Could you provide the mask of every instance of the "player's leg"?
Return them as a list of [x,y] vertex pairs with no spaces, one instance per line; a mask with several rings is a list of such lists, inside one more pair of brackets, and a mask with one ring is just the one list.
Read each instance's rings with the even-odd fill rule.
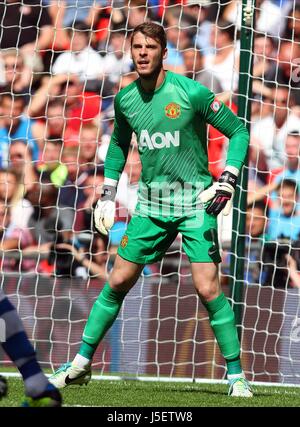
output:
[[199,218],[190,219],[182,223],[180,228],[183,238],[183,246],[191,263],[193,282],[196,290],[200,298],[208,312],[211,326],[219,346],[221,352],[226,361],[231,395],[250,397],[252,393],[243,373],[240,360],[240,345],[233,311],[227,299],[221,289],[218,273],[218,265],[221,260],[219,253],[216,223],[215,218],[204,214],[204,217],[199,224]]
[[131,262],[122,258],[117,254],[112,272],[107,283],[105,285],[98,298],[94,304],[91,311],[83,333],[82,342],[79,352],[75,359],[78,365],[85,364],[87,360],[90,362],[100,342],[117,317],[125,297],[129,290],[134,286],[140,275],[144,265]]
[[219,346],[221,353],[226,361],[227,369],[227,375],[230,387],[229,392],[232,396],[248,397],[252,397],[252,392],[242,370],[240,358],[240,343],[238,337],[234,314],[232,309],[227,299],[221,289],[218,276],[218,265],[214,263],[191,263],[193,282],[196,290],[201,300],[208,312],[211,326]]
[[144,266],[141,264],[137,264],[126,260],[117,255],[115,261],[113,269],[108,281],[104,286],[93,306],[90,313],[82,335],[82,342],[79,350],[72,363],[67,363],[61,366],[50,378],[50,382],[59,388],[63,388],[69,385],[83,384],[87,384],[91,377],[91,365],[94,354],[99,344],[116,319],[126,295],[131,288],[136,282]]
[[108,281],[99,296],[92,309],[83,333],[82,343],[79,351],[72,363],[65,364],[55,372],[49,380],[59,388],[74,384],[87,384],[91,376],[91,366],[92,358],[101,340],[116,318],[126,295],[137,280],[145,264],[154,262],[162,257],[166,249],[174,238],[176,234],[170,232],[162,221],[152,219],[145,217],[135,216],[131,220],[121,242],[112,272]]
[[24,382],[26,398],[25,402],[25,406],[61,406],[61,397],[58,391],[48,380],[42,371],[36,357],[35,352],[26,334],[22,323],[14,307],[0,288],[0,314],[1,324],[5,326],[5,340],[2,344],[3,349],[21,373]]

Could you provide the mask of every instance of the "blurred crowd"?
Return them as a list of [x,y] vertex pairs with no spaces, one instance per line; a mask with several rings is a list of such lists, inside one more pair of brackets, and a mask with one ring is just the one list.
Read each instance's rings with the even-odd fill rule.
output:
[[[21,0],[0,0],[1,27],[0,40],[0,222],[2,271],[28,271],[60,276],[105,277],[136,203],[141,164],[134,135],[125,169],[121,177],[117,195],[117,212],[114,225],[108,237],[93,232],[92,212],[103,182],[103,168],[114,120],[113,100],[117,92],[137,78],[130,56],[130,36],[133,28],[144,21],[151,20],[162,24],[166,30],[168,41],[168,56],[165,62],[165,68],[182,74],[207,86],[236,113],[238,108],[238,75],[240,55],[241,1],[179,0]],[[299,197],[300,95],[300,4],[297,0],[256,0],[253,69],[253,89],[251,95],[251,137],[249,155],[249,168],[245,282],[266,285],[300,287],[300,258],[298,254],[300,226]],[[208,147],[210,172],[216,180],[225,166],[227,139],[215,129],[208,126]],[[220,240],[229,247],[231,232],[230,221],[220,218]],[[144,274],[151,274],[156,267],[146,268]],[[224,250],[224,263],[229,251]]]

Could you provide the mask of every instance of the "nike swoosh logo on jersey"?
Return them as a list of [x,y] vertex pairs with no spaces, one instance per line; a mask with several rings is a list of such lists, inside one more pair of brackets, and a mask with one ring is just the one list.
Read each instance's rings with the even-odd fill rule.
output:
[[137,112],[133,112],[135,113],[130,113],[129,116],[130,118],[133,117],[139,113]]
[[74,381],[79,379],[87,375],[86,371],[85,373],[84,371],[83,373],[75,378],[71,379],[68,374],[66,378],[65,377],[65,382],[67,385]]

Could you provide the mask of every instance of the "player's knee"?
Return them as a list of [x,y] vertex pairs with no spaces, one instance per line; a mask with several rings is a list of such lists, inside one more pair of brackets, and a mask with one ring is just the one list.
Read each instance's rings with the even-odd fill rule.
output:
[[129,291],[134,284],[135,282],[132,277],[128,276],[126,272],[120,271],[115,271],[111,276],[109,280],[109,284],[112,289],[116,291],[124,292],[125,291]]
[[200,298],[203,302],[207,302],[211,301],[216,298],[217,298],[220,293],[219,287],[213,282],[207,282],[209,283],[201,284],[201,285],[197,287],[197,292]]

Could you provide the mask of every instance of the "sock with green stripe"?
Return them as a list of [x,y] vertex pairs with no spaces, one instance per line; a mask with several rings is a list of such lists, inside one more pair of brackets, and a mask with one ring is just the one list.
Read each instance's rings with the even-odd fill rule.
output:
[[240,360],[240,345],[236,326],[234,313],[224,293],[221,293],[218,297],[211,301],[204,303],[209,315],[210,323],[222,354],[225,359],[227,364],[228,374],[237,374],[242,372]]
[[82,342],[79,353],[84,359],[92,360],[94,354],[100,342],[117,317],[127,292],[118,292],[114,290],[106,283],[94,304],[91,311],[84,330],[82,338]]

